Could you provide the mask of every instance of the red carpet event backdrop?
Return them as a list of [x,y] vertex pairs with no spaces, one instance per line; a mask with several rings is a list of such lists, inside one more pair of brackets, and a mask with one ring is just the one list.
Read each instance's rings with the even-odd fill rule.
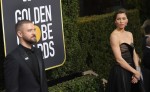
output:
[[15,28],[15,24],[20,20],[25,20],[23,19],[30,20],[35,24],[36,32],[37,33],[36,36],[38,43],[34,45],[36,47],[41,49],[43,53],[43,56],[45,64],[45,68],[46,70],[60,66],[64,64],[66,57],[65,52],[64,39],[63,30],[62,13],[61,4],[61,0],[12,0],[2,0],[1,4],[2,14],[3,36],[4,34],[4,46],[5,56],[15,48],[19,43],[18,39],[16,35]]

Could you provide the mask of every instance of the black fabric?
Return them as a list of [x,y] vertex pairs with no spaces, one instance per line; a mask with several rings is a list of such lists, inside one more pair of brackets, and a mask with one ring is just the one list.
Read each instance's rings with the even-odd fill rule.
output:
[[[140,82],[136,84],[133,84],[131,83],[132,77],[133,74],[120,66],[117,62],[112,68],[110,72],[109,78],[108,80],[108,84],[106,90],[106,92],[144,92],[139,90],[140,88],[141,90],[141,86],[140,85],[139,87]],[[128,64],[134,68],[135,68],[133,60],[133,55],[134,45],[132,44],[123,43],[121,44],[120,45],[121,54],[123,58]],[[138,86],[136,86],[137,84]]]
[[37,81],[36,77],[35,79],[35,74],[33,72],[29,67],[27,63],[31,61],[31,60],[28,59],[30,58],[24,49],[19,45],[19,46],[10,53],[7,56],[4,62],[4,70],[5,86],[6,92],[48,92],[48,90],[46,78],[44,64],[42,55],[40,50],[38,49],[35,50],[35,53],[37,57],[37,61],[39,65],[39,69],[40,81]]
[[150,70],[150,48],[148,48],[146,47],[143,52],[142,65],[146,68]]
[[144,49],[146,48],[146,39],[150,36],[144,36],[142,40],[142,50],[144,53]]
[[35,76],[35,77],[40,84],[40,80],[39,69],[39,65],[37,61],[38,61],[36,55],[35,50],[34,52],[35,48],[33,47],[30,49],[25,47],[21,45],[21,46],[26,52],[29,57],[29,62],[25,62],[27,63],[29,67],[32,71]]
[[145,36],[143,39],[143,44],[142,45],[143,51],[142,64],[141,63],[142,67],[143,76],[144,84],[146,92],[150,92],[150,48],[147,48],[146,45],[146,39],[150,36]]
[[142,70],[144,83],[145,92],[150,92],[150,70],[142,66]]

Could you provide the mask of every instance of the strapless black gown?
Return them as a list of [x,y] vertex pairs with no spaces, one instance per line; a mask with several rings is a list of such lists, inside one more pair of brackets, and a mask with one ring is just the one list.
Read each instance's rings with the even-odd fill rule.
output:
[[[143,92],[138,89],[140,88],[136,88],[140,86],[136,84],[133,84],[131,83],[132,77],[133,74],[120,66],[117,62],[112,68],[110,72],[110,73],[107,86],[106,91],[107,92]],[[133,43],[131,44],[124,43],[120,44],[120,46],[121,54],[123,58],[128,64],[134,68],[135,68],[135,66],[133,60],[133,53],[134,47]]]

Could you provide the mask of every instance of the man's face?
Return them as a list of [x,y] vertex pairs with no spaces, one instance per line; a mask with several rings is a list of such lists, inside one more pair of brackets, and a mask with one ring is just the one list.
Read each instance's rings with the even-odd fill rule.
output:
[[30,23],[25,23],[27,24],[23,24],[21,28],[20,33],[21,34],[20,37],[25,43],[29,44],[33,44],[37,42],[36,37],[36,32],[34,24]]

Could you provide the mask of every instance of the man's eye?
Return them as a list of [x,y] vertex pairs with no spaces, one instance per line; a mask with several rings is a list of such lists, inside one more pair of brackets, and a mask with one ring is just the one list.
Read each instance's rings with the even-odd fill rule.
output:
[[28,32],[31,32],[33,30],[28,30]]

